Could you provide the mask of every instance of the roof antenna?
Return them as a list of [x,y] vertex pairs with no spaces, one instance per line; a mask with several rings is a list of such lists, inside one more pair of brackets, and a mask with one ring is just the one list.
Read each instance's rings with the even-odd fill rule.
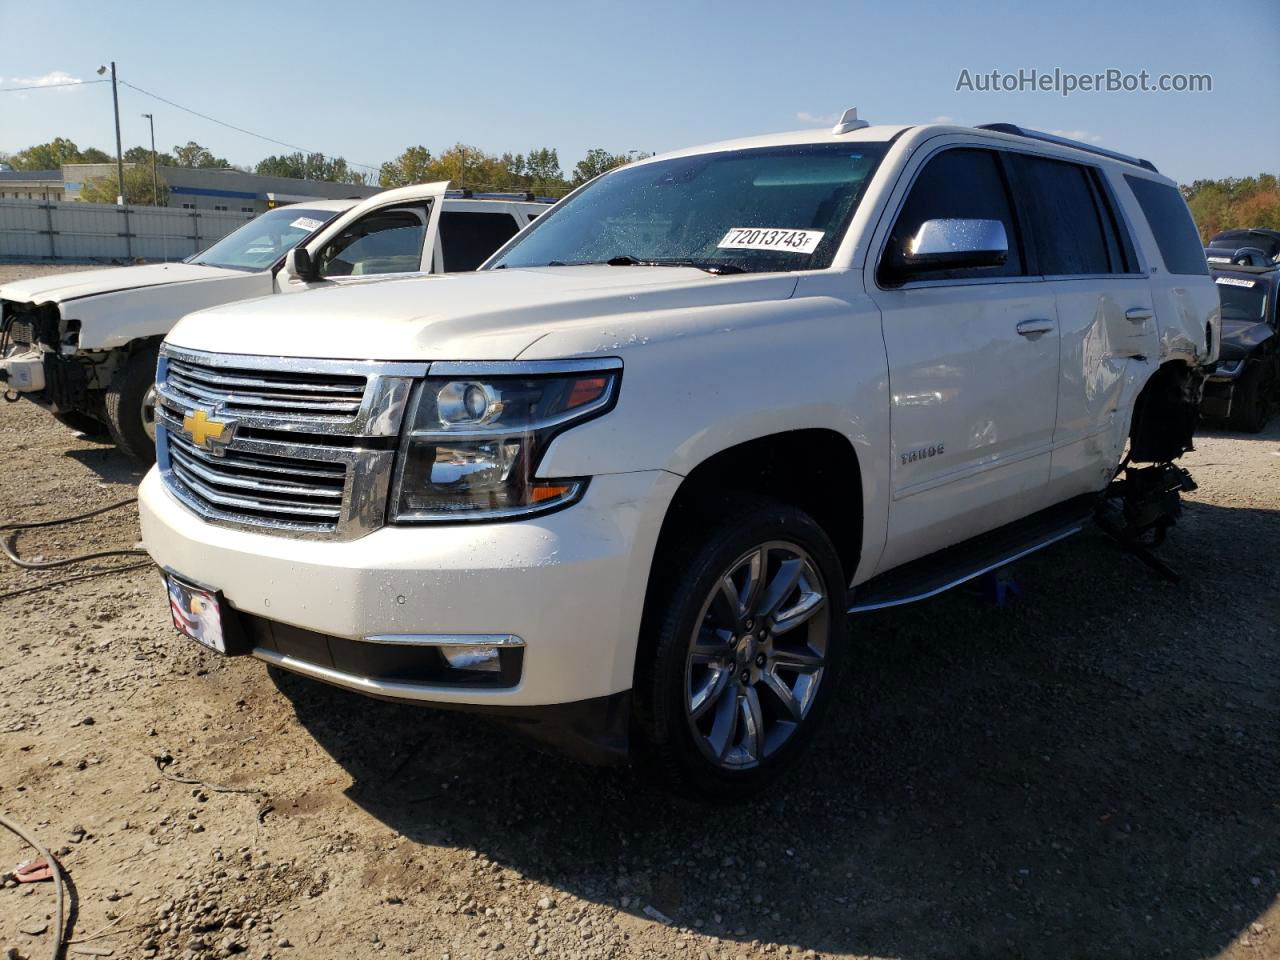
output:
[[857,112],[857,107],[846,109],[839,122],[832,129],[832,134],[839,135],[867,127],[870,125],[867,121],[858,119]]

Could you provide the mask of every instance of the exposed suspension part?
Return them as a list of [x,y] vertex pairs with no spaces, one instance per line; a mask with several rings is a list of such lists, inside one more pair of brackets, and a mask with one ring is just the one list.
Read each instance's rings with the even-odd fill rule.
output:
[[1096,519],[1101,528],[1119,543],[1170,582],[1179,582],[1180,575],[1149,551],[1163,543],[1168,531],[1176,522],[1182,511],[1181,494],[1197,489],[1197,485],[1186,470],[1170,463],[1138,468],[1128,466],[1126,461],[1121,470],[1121,475],[1110,484],[1096,513]]

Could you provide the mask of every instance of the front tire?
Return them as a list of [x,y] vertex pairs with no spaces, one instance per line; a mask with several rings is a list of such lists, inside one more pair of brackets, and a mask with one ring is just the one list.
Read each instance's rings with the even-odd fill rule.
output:
[[770,784],[797,759],[821,720],[839,672],[845,645],[844,577],[836,550],[822,528],[803,511],[762,497],[734,498],[698,529],[665,546],[657,557],[637,666],[633,736],[638,764],[659,781],[685,795],[717,802],[742,802]]
[[113,378],[104,398],[107,423],[112,438],[121,451],[145,467],[155,462],[154,404],[154,387],[159,344],[154,343],[135,350]]
[[1249,363],[1237,386],[1231,419],[1231,426],[1244,432],[1257,433],[1263,430],[1270,418],[1276,386],[1275,359],[1267,357]]

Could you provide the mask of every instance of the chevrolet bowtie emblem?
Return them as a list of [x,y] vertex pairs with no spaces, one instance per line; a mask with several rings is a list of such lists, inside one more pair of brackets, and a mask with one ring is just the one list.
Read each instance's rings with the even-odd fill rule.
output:
[[182,429],[196,446],[213,453],[219,453],[229,445],[234,436],[236,425],[235,421],[212,420],[204,409],[197,409],[183,418]]

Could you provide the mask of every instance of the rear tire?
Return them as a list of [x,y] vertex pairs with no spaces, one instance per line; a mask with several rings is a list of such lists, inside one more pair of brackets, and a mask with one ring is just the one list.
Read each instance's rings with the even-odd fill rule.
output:
[[77,411],[68,411],[51,414],[56,421],[76,432],[93,439],[102,439],[108,435],[108,427],[94,416]]
[[820,722],[836,682],[845,651],[845,584],[837,551],[822,528],[806,513],[776,501],[756,496],[736,496],[688,532],[663,546],[655,559],[633,690],[633,743],[639,768],[666,786],[690,797],[722,803],[743,802],[776,780],[798,758]]
[[1234,428],[1248,433],[1257,433],[1264,429],[1271,415],[1276,387],[1275,359],[1267,357],[1247,363],[1246,369],[1237,385],[1233,401],[1230,425]]
[[135,350],[113,378],[104,398],[107,423],[112,438],[121,451],[146,467],[155,462],[154,418],[154,386],[159,344],[153,343]]

